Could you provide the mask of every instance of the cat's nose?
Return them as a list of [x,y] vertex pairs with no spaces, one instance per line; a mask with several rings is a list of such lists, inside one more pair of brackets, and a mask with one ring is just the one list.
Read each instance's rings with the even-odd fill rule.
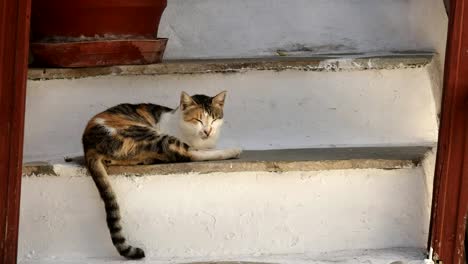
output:
[[203,130],[206,136],[209,136],[211,134],[212,130],[212,128],[206,128]]

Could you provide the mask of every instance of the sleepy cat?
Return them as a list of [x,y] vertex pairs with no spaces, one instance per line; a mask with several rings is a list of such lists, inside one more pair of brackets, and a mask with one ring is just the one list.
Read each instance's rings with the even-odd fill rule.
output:
[[223,109],[226,93],[225,91],[213,97],[202,95],[190,96],[182,91],[180,105],[175,109],[153,104],[120,104],[94,116],[88,123],[84,132],[82,139],[87,167],[97,187],[105,206],[108,226],[113,243],[120,255],[130,259],[140,259],[145,257],[144,250],[129,245],[122,231],[120,209],[106,170],[106,166],[113,165],[130,165],[151,164],[165,162],[180,162],[218,160],[236,158],[240,155],[241,149],[214,150],[223,122]]

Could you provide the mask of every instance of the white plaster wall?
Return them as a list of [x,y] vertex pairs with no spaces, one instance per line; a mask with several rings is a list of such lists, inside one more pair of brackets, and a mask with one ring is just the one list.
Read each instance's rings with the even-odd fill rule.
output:
[[424,68],[416,69],[341,72],[265,71],[250,71],[246,73],[223,74],[143,76],[114,76],[69,80],[29,81],[27,93],[25,146],[24,153],[26,161],[60,158],[64,156],[81,154],[81,134],[87,121],[95,114],[118,103],[129,102],[150,102],[175,107],[179,101],[180,92],[215,94],[226,89],[228,94],[225,110],[225,125],[219,147],[239,146],[245,149],[262,149],[355,146],[432,145],[437,139],[437,126],[435,109],[430,86],[430,79]]
[[163,15],[159,29],[159,36],[169,38],[165,59],[185,58],[245,57],[276,55],[276,50],[309,51],[313,53],[331,53],[406,50],[439,50],[440,29],[446,26],[446,19],[442,14],[444,10],[441,1],[435,0],[355,0],[349,1],[334,0],[168,0],[168,5]]
[[444,1],[434,0],[408,0],[410,13],[408,25],[414,33],[413,34],[413,38],[418,40],[433,48],[439,55],[441,65],[443,66],[445,59],[445,50],[447,38],[448,24],[448,17],[444,5]]
[[[367,249],[399,247],[426,247],[429,211],[424,205],[428,202],[424,187],[424,175],[421,167],[393,170],[350,170],[275,173],[259,172],[195,174],[135,177],[115,176],[112,180],[120,201],[123,213],[124,227],[132,244],[145,247],[149,260],[159,259],[202,258],[220,258],[232,256],[252,256],[301,253],[316,254],[340,250]],[[19,260],[51,259],[56,261],[62,259],[74,260],[86,258],[97,260],[111,257],[118,258],[110,240],[106,226],[103,205],[90,177],[80,175],[28,177],[23,177],[19,245]]]
[[422,161],[422,167],[424,172],[425,178],[425,182],[424,180],[427,200],[427,205],[426,203],[427,210],[430,210],[432,205],[432,199],[434,187],[435,170],[437,154],[437,147],[434,147],[434,148],[427,152],[425,155],[424,159]]
[[414,32],[414,38],[419,40],[427,45],[432,47],[436,53],[434,57],[433,62],[428,68],[430,76],[432,80],[432,89],[437,113],[440,112],[443,84],[443,71],[445,60],[445,55],[447,38],[448,24],[448,20],[443,1],[435,0],[411,0],[409,7],[410,16],[408,26],[412,27]]

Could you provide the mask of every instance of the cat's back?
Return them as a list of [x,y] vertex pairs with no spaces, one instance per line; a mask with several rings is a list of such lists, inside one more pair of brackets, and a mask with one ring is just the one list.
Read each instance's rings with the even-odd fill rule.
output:
[[111,118],[115,118],[131,120],[138,122],[148,122],[152,124],[158,122],[160,117],[162,113],[173,111],[173,109],[165,106],[154,104],[147,103],[133,104],[127,103],[123,103],[110,108],[99,114],[94,117],[108,116]]
[[[115,132],[127,129],[134,126],[143,127],[141,126],[150,127],[156,127],[156,126],[160,119],[162,114],[167,112],[174,111],[171,108],[155,104],[144,103],[138,104],[123,103],[112,107],[96,115],[88,121],[88,123],[83,134],[85,136],[96,131],[106,131]],[[114,133],[104,133],[110,135]]]

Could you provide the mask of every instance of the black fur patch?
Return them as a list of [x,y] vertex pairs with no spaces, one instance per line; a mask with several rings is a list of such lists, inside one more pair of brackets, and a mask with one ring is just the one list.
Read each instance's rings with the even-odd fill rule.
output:
[[130,252],[132,248],[133,247],[129,246],[127,248],[119,252],[122,256],[127,256]]
[[141,126],[131,126],[126,129],[119,131],[119,134],[124,137],[132,138],[136,141],[154,141],[157,137],[157,135],[155,131],[147,127]]
[[82,139],[83,144],[85,152],[89,149],[95,148],[99,153],[104,154],[111,154],[119,150],[122,146],[122,142],[118,139],[109,135],[109,131],[105,127],[101,125],[95,125],[87,130]]
[[136,114],[137,105],[125,103],[126,104],[120,104],[116,106],[110,108],[106,110],[106,112],[114,114],[119,114],[127,116],[131,116],[135,114]]
[[112,237],[112,240],[113,244],[121,244],[125,243],[126,239],[124,237],[118,236],[120,237]]
[[146,104],[146,106],[148,110],[153,116],[157,123],[160,119],[160,117],[162,113],[173,111],[173,109],[163,106],[151,104]]
[[122,227],[120,225],[116,224],[115,225],[109,226],[109,229],[111,233],[117,233],[121,231],[122,229]]
[[213,101],[213,97],[211,97],[204,95],[193,95],[192,97],[193,101],[203,108],[204,112],[205,111],[211,116],[216,119],[222,119],[223,117],[223,111],[221,108],[213,106],[212,99]]

